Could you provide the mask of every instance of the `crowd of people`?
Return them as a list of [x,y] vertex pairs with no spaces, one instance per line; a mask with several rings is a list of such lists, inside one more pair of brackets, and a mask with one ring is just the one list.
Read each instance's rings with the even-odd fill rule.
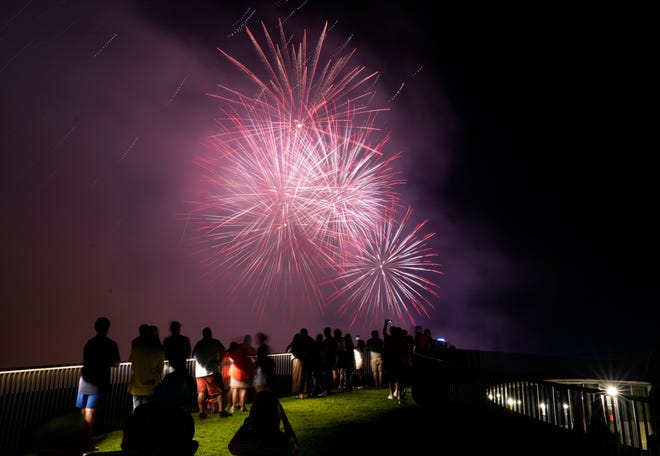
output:
[[[410,383],[412,352],[435,356],[438,349],[448,348],[432,337],[430,329],[424,329],[420,326],[415,327],[415,333],[411,334],[404,328],[392,325],[392,321],[387,319],[381,331],[374,329],[366,341],[348,332],[344,333],[338,328],[326,327],[312,338],[307,328],[301,328],[293,337],[286,350],[292,356],[292,394],[299,399],[307,397],[322,397],[329,394],[364,388],[368,386],[389,388],[388,399],[405,400],[405,392]],[[369,359],[372,380],[368,381],[365,375],[365,359]]]
[[[137,335],[131,342],[129,358],[132,372],[127,391],[132,397],[132,411],[125,424],[121,449],[142,454],[195,454],[199,445],[194,438],[194,420],[187,408],[196,395],[199,418],[204,419],[215,412],[223,419],[238,413],[245,413],[245,421],[228,447],[233,455],[250,455],[253,448],[272,448],[272,454],[294,454],[300,447],[273,387],[275,364],[267,333],[256,333],[257,347],[253,346],[252,336],[246,333],[241,342],[233,341],[227,347],[213,335],[211,328],[203,328],[201,338],[193,345],[188,337],[181,333],[182,325],[178,320],[170,323],[170,333],[162,342],[157,326],[144,323],[139,326]],[[313,338],[306,327],[295,333],[285,350],[291,355],[292,369],[291,394],[300,399],[311,398],[369,387],[388,388],[387,398],[404,401],[410,373],[412,352],[429,353],[435,343],[429,332],[417,327],[414,335],[386,320],[381,332],[374,329],[366,341],[338,328],[325,327]],[[96,413],[102,408],[109,393],[111,370],[119,364],[120,358],[118,344],[109,337],[110,320],[101,316],[95,323],[96,335],[85,344],[76,404],[87,438],[91,437]],[[365,362],[369,358],[372,380],[365,377]],[[191,358],[195,360],[193,373],[188,373],[186,361]],[[253,397],[252,406],[248,408],[249,397]]]
[[[274,391],[275,365],[267,334],[256,333],[257,347],[252,346],[252,335],[245,335],[241,342],[233,341],[226,348],[207,327],[202,330],[202,337],[193,347],[188,337],[181,334],[181,323],[173,321],[170,326],[170,334],[161,342],[157,326],[141,324],[137,336],[132,340],[129,358],[132,370],[127,392],[132,396],[132,411],[126,420],[121,447],[127,454],[152,455],[195,455],[199,445],[195,438],[195,423],[188,409],[195,394],[200,420],[216,412],[222,419],[240,412],[246,415],[227,448],[234,455],[272,454],[293,455],[301,449],[298,440]],[[373,330],[366,341],[338,328],[325,327],[313,338],[305,327],[295,333],[285,350],[290,353],[292,365],[291,394],[300,400],[371,387],[387,389],[387,399],[405,401],[407,389],[410,385],[413,353],[437,357],[440,350],[448,358],[454,347],[432,337],[430,330],[417,326],[411,335],[406,329],[393,325],[391,320],[385,320],[382,331]],[[97,411],[102,408],[109,392],[111,371],[120,361],[118,344],[109,337],[110,321],[101,316],[94,323],[96,334],[83,347],[83,362],[75,404],[79,411],[78,418],[69,414],[59,417],[58,429],[74,429],[76,434],[45,433],[39,442],[45,447],[78,444],[90,441]],[[654,418],[657,414],[658,352],[651,357],[647,371],[652,388],[650,402]],[[73,451],[58,454],[83,454],[96,448],[74,446]],[[195,359],[193,376],[187,369],[187,359]],[[370,361],[371,380],[365,376],[365,359]],[[248,397],[254,397],[249,409]],[[53,454],[38,451],[37,455]],[[657,446],[655,438],[651,446]]]
[[[181,322],[173,321],[170,325],[170,334],[161,342],[157,326],[144,323],[139,326],[137,336],[132,340],[129,358],[132,371],[127,390],[132,398],[132,411],[126,420],[121,445],[122,451],[143,455],[195,455],[199,444],[194,438],[195,429],[193,417],[185,408],[196,393],[199,418],[204,419],[217,411],[221,418],[226,418],[237,412],[250,412],[229,446],[230,452],[236,455],[250,455],[255,448],[269,448],[272,454],[295,454],[299,448],[295,434],[277,397],[271,389],[275,369],[267,334],[257,333],[258,348],[253,347],[251,334],[245,335],[240,343],[234,341],[227,347],[214,336],[210,327],[203,328],[201,339],[193,346],[187,336],[181,334]],[[83,349],[83,366],[80,377],[76,405],[80,412],[80,427],[83,431],[76,442],[91,442],[96,412],[102,408],[109,393],[111,370],[119,365],[120,358],[118,344],[109,337],[110,321],[104,316],[95,321],[96,336],[87,341]],[[253,387],[255,392],[252,411],[248,409],[248,393]],[[192,357],[195,361],[193,376],[187,371],[187,360]],[[98,449],[92,446],[76,448],[75,455]]]

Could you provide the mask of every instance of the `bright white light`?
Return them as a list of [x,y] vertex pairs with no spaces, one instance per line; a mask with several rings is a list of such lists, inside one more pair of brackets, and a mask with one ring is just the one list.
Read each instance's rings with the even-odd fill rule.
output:
[[616,386],[608,386],[606,389],[606,390],[607,395],[614,397],[618,395],[618,390]]

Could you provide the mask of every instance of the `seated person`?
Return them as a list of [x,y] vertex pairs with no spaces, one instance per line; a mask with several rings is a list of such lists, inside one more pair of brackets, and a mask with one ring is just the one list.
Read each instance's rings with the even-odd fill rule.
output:
[[129,417],[125,425],[121,447],[125,451],[131,450],[138,451],[143,455],[153,455],[192,456],[197,451],[199,444],[194,438],[195,430],[193,416],[182,408],[192,400],[194,380],[187,372],[175,370],[165,376],[163,380],[157,387],[152,401],[138,406]]
[[27,456],[81,456],[93,448],[90,439],[90,428],[78,409],[76,409],[61,415],[57,416],[47,422],[39,428],[35,435],[35,440],[33,450]]
[[[249,415],[229,443],[228,448],[232,455],[249,456],[280,456],[295,455],[300,449],[296,436],[276,395],[270,390],[262,390],[256,393]],[[285,430],[279,429],[282,423]]]

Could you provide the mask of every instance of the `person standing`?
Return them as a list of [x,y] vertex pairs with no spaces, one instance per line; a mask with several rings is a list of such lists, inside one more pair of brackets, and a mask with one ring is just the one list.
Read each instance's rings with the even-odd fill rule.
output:
[[324,327],[323,332],[323,353],[322,357],[323,383],[323,391],[319,394],[324,395],[331,394],[335,388],[334,383],[333,372],[336,354],[336,341],[333,335],[332,329],[329,327]]
[[105,317],[99,317],[95,322],[96,335],[87,341],[83,349],[83,364],[80,377],[76,402],[76,407],[80,409],[89,429],[90,434],[92,433],[96,412],[102,408],[110,388],[111,369],[118,367],[120,359],[118,344],[108,336],[111,321]]
[[354,384],[357,389],[362,389],[366,386],[364,379],[364,369],[365,347],[365,341],[356,336],[357,341],[354,348],[355,378]]
[[252,335],[246,334],[243,339],[243,343],[238,343],[231,352],[232,363],[229,369],[230,381],[230,385],[232,392],[232,405],[231,409],[232,414],[236,410],[241,410],[243,413],[248,411],[246,406],[248,391],[253,385],[253,381],[255,370],[256,349],[252,345]]
[[268,335],[260,331],[257,335],[258,346],[256,350],[256,358],[255,371],[253,383],[256,393],[264,389],[272,388],[275,375],[275,364],[270,355],[273,352],[268,344]]
[[163,340],[163,347],[165,354],[165,358],[168,362],[169,366],[169,371],[176,370],[186,370],[186,361],[191,356],[192,352],[190,339],[186,336],[181,334],[182,323],[173,320],[170,324],[170,334]]
[[199,447],[199,442],[194,439],[195,425],[191,414],[185,410],[194,391],[194,380],[188,372],[183,370],[174,370],[167,374],[155,389],[152,400],[140,405],[128,417],[124,426],[121,444],[121,449],[128,454],[152,455],[193,456]]
[[348,332],[344,334],[344,348],[345,354],[343,360],[343,365],[342,372],[343,370],[341,389],[343,391],[352,391],[354,388],[355,358],[355,344],[352,335]]
[[375,387],[381,387],[383,380],[383,360],[382,358],[384,345],[383,340],[379,336],[378,330],[372,330],[371,337],[367,340],[365,348],[369,351],[370,359],[370,365],[373,377]]
[[199,417],[203,419],[207,417],[206,408],[206,404],[208,399],[217,397],[220,413],[220,417],[226,417],[230,416],[225,409],[225,404],[222,378],[221,376],[220,365],[226,347],[217,339],[213,337],[211,329],[207,327],[202,330],[202,339],[197,342],[192,351],[192,355],[195,360],[195,371]]
[[301,334],[298,332],[294,334],[293,338],[286,348],[286,351],[291,354],[292,364],[292,394],[296,396],[299,399],[303,399],[306,392],[306,387],[307,381],[305,375],[304,361],[306,354],[306,347]]
[[158,327],[150,325],[144,338],[139,342],[133,346],[129,357],[132,367],[133,374],[128,387],[128,392],[132,395],[133,403],[133,412],[141,404],[149,402],[152,398],[157,386],[162,380],[165,356],[158,335]]

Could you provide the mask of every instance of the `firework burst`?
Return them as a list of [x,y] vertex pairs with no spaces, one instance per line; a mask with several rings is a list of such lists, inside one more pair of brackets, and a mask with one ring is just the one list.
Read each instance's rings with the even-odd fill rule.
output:
[[393,218],[379,223],[364,241],[348,251],[342,271],[337,274],[334,283],[339,284],[329,299],[342,301],[339,307],[340,314],[353,313],[351,325],[359,318],[366,318],[372,323],[376,323],[385,316],[396,316],[399,321],[408,321],[414,326],[416,315],[429,317],[428,309],[436,307],[426,296],[437,296],[438,285],[433,278],[443,274],[439,269],[441,265],[435,261],[437,254],[432,251],[427,242],[435,233],[421,234],[421,230],[427,221],[421,222],[410,231],[406,231],[412,212],[408,207],[400,222]]
[[[299,45],[289,45],[280,21],[278,45],[263,26],[265,46],[261,46],[250,30],[246,31],[264,68],[263,77],[224,51],[220,50],[255,86],[254,96],[221,84],[222,94],[211,95],[227,103],[217,120],[218,133],[207,139],[214,153],[200,160],[208,190],[203,202],[197,204],[196,219],[205,238],[211,241],[211,263],[218,268],[229,268],[239,274],[233,290],[250,290],[256,310],[262,313],[267,305],[289,304],[291,315],[301,303],[322,308],[330,299],[322,290],[327,283],[349,282],[335,294],[361,298],[356,303],[361,312],[366,310],[370,297],[380,298],[369,303],[403,315],[408,304],[423,315],[421,284],[433,289],[433,283],[411,276],[416,267],[435,266],[423,260],[416,264],[413,252],[421,246],[413,240],[421,224],[407,237],[389,227],[400,205],[398,189],[404,183],[393,166],[399,154],[386,157],[382,150],[390,137],[375,127],[375,116],[382,110],[369,108],[367,101],[372,95],[365,85],[376,73],[364,76],[364,67],[347,67],[353,52],[321,65],[322,46],[326,37],[327,23],[313,49],[308,54],[306,32]],[[390,242],[389,249],[378,253],[388,255],[387,282],[377,296],[367,292],[369,280],[346,267],[347,261],[360,269],[358,258],[346,253],[359,246],[376,245],[380,242]],[[359,248],[362,261],[369,257],[368,247]],[[339,310],[345,313],[351,304],[346,300]],[[407,211],[403,225],[411,217]],[[423,259],[428,254],[417,250]]]

